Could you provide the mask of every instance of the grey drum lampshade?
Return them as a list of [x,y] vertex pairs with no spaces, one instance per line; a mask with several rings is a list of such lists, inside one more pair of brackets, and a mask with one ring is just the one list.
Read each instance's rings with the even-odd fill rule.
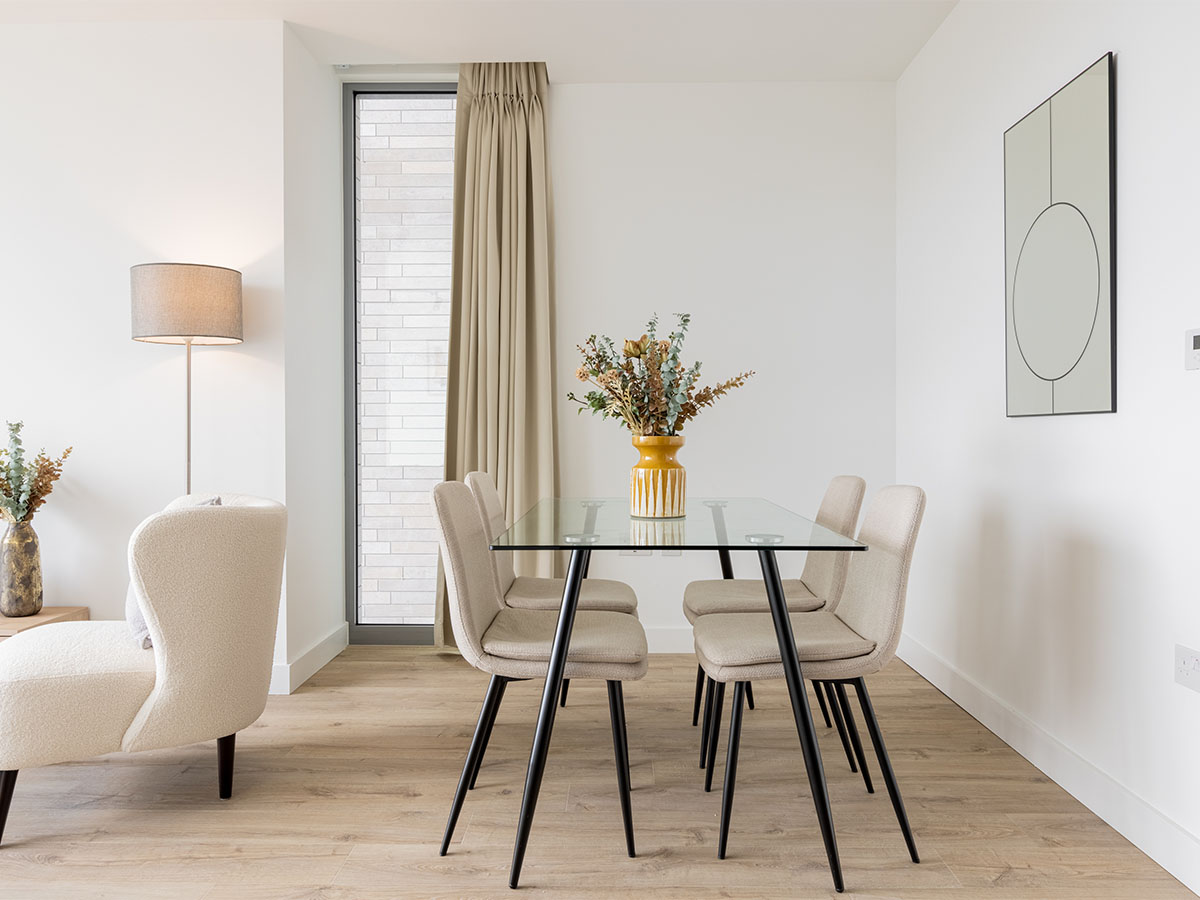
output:
[[131,270],[132,322],[132,339],[146,342],[205,345],[240,343],[243,339],[242,310],[242,276],[239,271],[223,267],[177,263],[153,263],[134,266]]

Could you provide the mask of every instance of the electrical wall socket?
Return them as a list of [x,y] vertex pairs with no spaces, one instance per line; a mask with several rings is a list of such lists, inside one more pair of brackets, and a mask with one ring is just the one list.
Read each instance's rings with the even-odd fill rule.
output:
[[1184,646],[1177,644],[1175,650],[1175,679],[1177,683],[1196,691],[1200,693],[1200,652]]
[[636,557],[648,557],[653,555],[653,551],[649,549],[644,549],[629,548],[619,550],[619,556]]

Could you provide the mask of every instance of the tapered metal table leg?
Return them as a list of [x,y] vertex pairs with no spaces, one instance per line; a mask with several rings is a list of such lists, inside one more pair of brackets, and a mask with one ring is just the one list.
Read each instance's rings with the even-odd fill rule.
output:
[[770,608],[779,646],[783,667],[817,815],[835,888],[839,892],[845,890],[831,809],[820,752],[816,737],[793,633],[774,550],[762,549],[758,553]]
[[551,651],[547,674],[527,772],[525,789],[518,825],[509,884],[512,889],[517,887],[528,841],[546,762],[555,715],[560,694],[573,624],[578,605],[580,589],[590,556],[588,548],[573,549],[569,564],[560,612]]

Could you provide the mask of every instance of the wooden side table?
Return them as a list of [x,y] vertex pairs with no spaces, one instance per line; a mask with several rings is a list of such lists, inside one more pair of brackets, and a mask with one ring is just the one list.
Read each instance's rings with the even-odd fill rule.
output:
[[0,616],[0,642],[20,632],[43,625],[60,622],[75,621],[86,621],[90,619],[89,608],[85,607],[45,607],[37,614],[32,616],[11,618]]

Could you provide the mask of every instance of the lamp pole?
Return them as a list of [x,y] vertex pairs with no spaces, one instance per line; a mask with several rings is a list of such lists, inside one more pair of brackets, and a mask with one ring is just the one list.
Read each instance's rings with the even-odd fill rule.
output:
[[185,341],[186,351],[186,489],[185,494],[191,494],[191,423],[192,363],[192,338],[188,337]]

